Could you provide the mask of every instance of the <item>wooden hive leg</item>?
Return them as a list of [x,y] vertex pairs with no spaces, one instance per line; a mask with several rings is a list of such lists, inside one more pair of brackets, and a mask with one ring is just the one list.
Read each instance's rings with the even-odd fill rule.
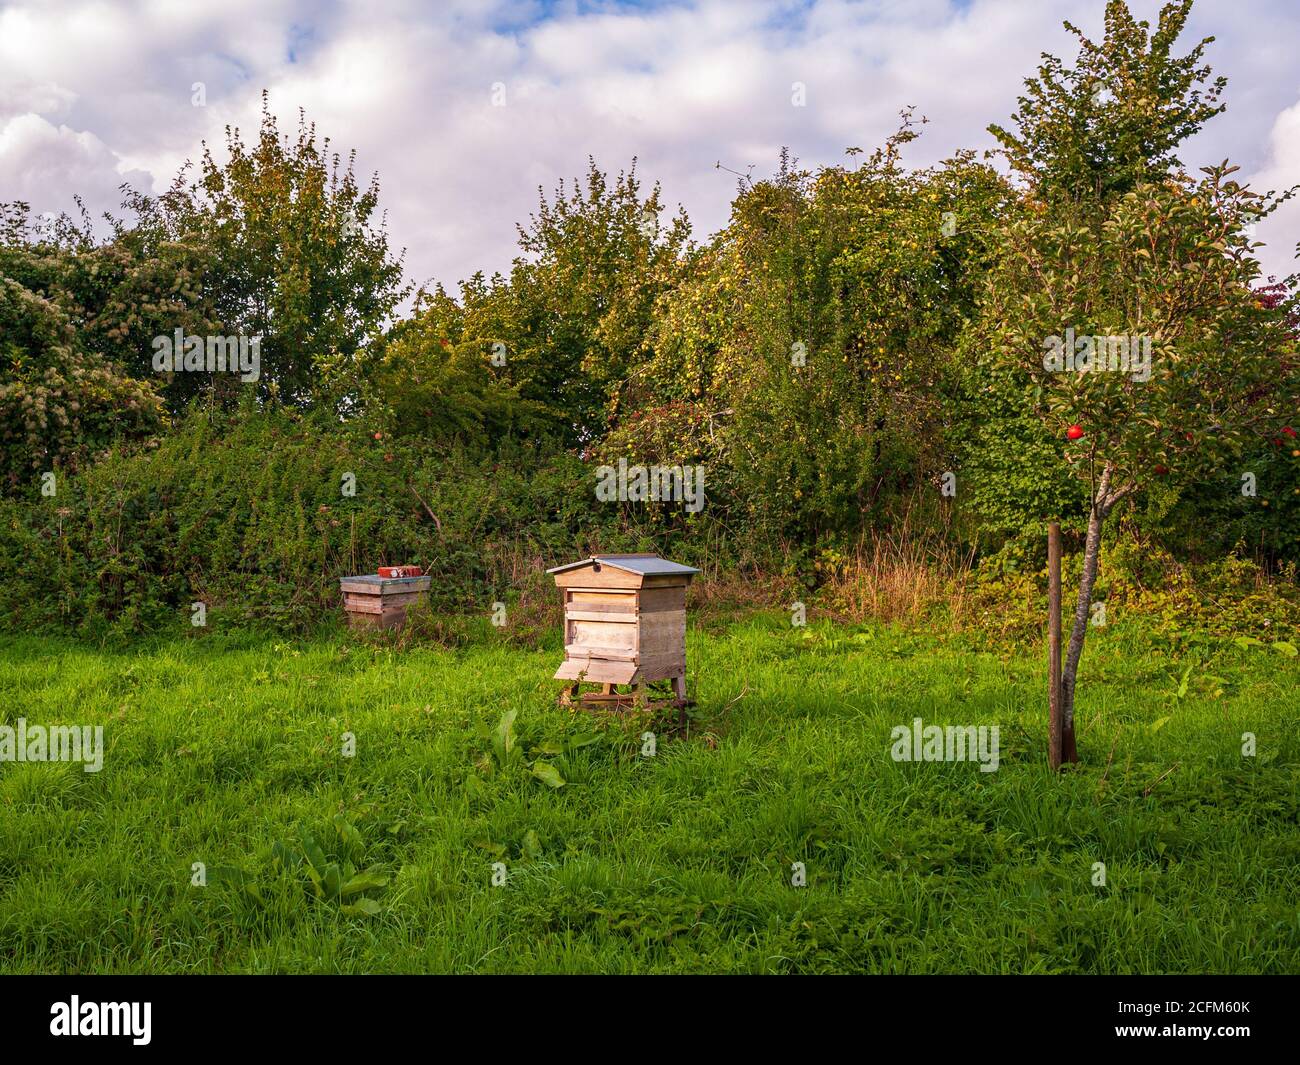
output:
[[672,682],[678,708],[678,717],[679,727],[686,728],[686,705],[687,701],[685,675],[683,674],[674,677]]

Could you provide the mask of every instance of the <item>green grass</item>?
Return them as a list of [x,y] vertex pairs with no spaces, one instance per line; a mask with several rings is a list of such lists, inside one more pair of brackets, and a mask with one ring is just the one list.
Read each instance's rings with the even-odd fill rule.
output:
[[[305,642],[213,634],[116,650],[26,636],[0,640],[2,722],[104,724],[107,753],[100,774],[65,764],[0,764],[0,970],[7,972],[1300,972],[1299,662],[1267,648],[1205,643],[1194,658],[1154,650],[1136,627],[1094,631],[1084,661],[1079,769],[1054,778],[1045,765],[1044,653],[988,655],[951,640],[878,628],[793,630],[777,616],[696,626],[689,635],[692,694],[699,700],[689,739],[660,734],[655,757],[641,757],[643,723],[596,720],[555,705],[558,645],[524,651],[481,638],[463,648],[391,650],[338,635]],[[330,853],[389,873],[374,916],[346,914],[276,862],[271,847],[306,826]],[[999,724],[1002,763],[990,774],[971,764],[893,762],[889,730],[918,716],[928,724]],[[507,711],[517,711],[515,754],[500,767],[489,735]],[[553,764],[568,784],[552,789],[529,770],[536,759]],[[361,840],[341,841],[332,821],[342,812]],[[191,886],[193,862],[207,863],[208,886]],[[1258,756],[1242,757],[1242,733],[1258,736]],[[356,735],[356,757],[341,758],[342,733]],[[807,886],[791,886],[793,862],[806,863]],[[505,886],[491,885],[494,861],[508,866]],[[1106,886],[1093,886],[1093,863],[1105,862]],[[221,866],[242,869],[255,890],[243,887]]]

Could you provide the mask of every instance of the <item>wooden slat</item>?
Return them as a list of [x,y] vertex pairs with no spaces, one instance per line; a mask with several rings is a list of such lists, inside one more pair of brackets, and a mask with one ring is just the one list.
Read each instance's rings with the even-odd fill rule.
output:
[[396,594],[426,592],[431,588],[431,576],[415,578],[344,577],[340,579],[340,587],[342,591],[363,594]]
[[613,661],[601,659],[567,658],[554,675],[556,679],[576,680],[580,678],[595,683],[627,684],[632,682],[637,673],[637,665],[633,662]]
[[423,593],[416,592],[398,595],[364,595],[353,593],[344,593],[344,608],[350,612],[371,613],[381,613],[385,607],[407,607],[423,599]]
[[605,624],[618,624],[631,625],[636,623],[637,617],[635,613],[597,610],[576,610],[571,608],[566,610],[565,616],[567,620],[595,622]]
[[685,656],[668,656],[653,656],[641,659],[638,663],[642,678],[647,682],[685,675]]
[[594,648],[606,648],[633,651],[637,645],[637,626],[618,622],[603,621],[569,620],[566,627],[566,643]]
[[642,616],[639,621],[640,640],[638,645],[644,656],[663,654],[684,654],[686,623],[685,610],[656,613]]
[[606,619],[617,622],[622,621],[635,620],[637,614],[634,603],[627,609],[610,608],[599,605],[590,606],[580,603],[566,606],[566,616],[574,616],[578,613],[592,615],[600,619]]
[[643,588],[638,596],[638,608],[640,613],[647,614],[668,611],[684,611],[686,607],[686,587],[682,585],[677,587]]
[[586,644],[569,643],[565,645],[566,657],[583,659],[594,658],[627,661],[635,661],[637,657],[637,651],[630,649],[596,647]]
[[566,590],[567,603],[586,609],[600,609],[604,608],[625,611],[635,611],[639,594],[634,590],[619,589],[609,590],[579,589]]
[[599,572],[595,571],[593,566],[589,565],[577,569],[554,575],[557,587],[564,588],[580,588],[594,590],[617,588],[637,589],[642,585],[642,575],[617,569],[611,566],[603,566]]
[[681,587],[684,589],[689,582],[691,575],[671,574],[646,575],[641,585],[642,589],[649,588]]
[[566,612],[581,611],[588,613],[595,613],[604,616],[631,618],[635,616],[637,605],[634,593],[621,603],[590,602],[585,600],[570,602],[565,605]]
[[406,621],[406,607],[387,608],[381,613],[348,612],[349,625],[354,628],[368,628],[389,629],[399,627]]

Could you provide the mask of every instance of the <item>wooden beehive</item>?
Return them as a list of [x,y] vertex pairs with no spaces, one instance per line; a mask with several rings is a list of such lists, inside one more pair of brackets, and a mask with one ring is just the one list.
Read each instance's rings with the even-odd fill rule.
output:
[[600,555],[549,570],[564,595],[565,659],[554,678],[572,681],[569,693],[576,694],[581,681],[603,684],[605,695],[611,697],[615,685],[632,685],[640,695],[652,681],[672,680],[678,703],[685,703],[685,677],[686,589],[697,570],[650,554]]
[[431,584],[430,576],[403,578],[384,578],[374,574],[340,578],[340,586],[350,625],[354,628],[368,628],[391,629],[400,628],[405,622],[408,608],[427,594]]

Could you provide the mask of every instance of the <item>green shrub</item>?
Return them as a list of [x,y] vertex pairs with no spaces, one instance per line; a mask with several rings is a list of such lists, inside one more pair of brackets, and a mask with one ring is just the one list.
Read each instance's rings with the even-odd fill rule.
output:
[[487,613],[528,575],[595,549],[628,550],[647,548],[646,532],[617,506],[596,503],[591,470],[575,455],[507,443],[490,456],[411,437],[391,441],[384,432],[281,411],[225,418],[194,413],[166,440],[115,451],[90,469],[62,480],[54,498],[0,501],[0,624],[16,629],[55,625],[93,632],[108,627],[137,632],[189,625],[193,602],[204,602],[208,624],[262,622],[298,630],[339,610],[338,577],[375,570],[381,564],[420,564],[435,577],[431,597],[434,610]]

